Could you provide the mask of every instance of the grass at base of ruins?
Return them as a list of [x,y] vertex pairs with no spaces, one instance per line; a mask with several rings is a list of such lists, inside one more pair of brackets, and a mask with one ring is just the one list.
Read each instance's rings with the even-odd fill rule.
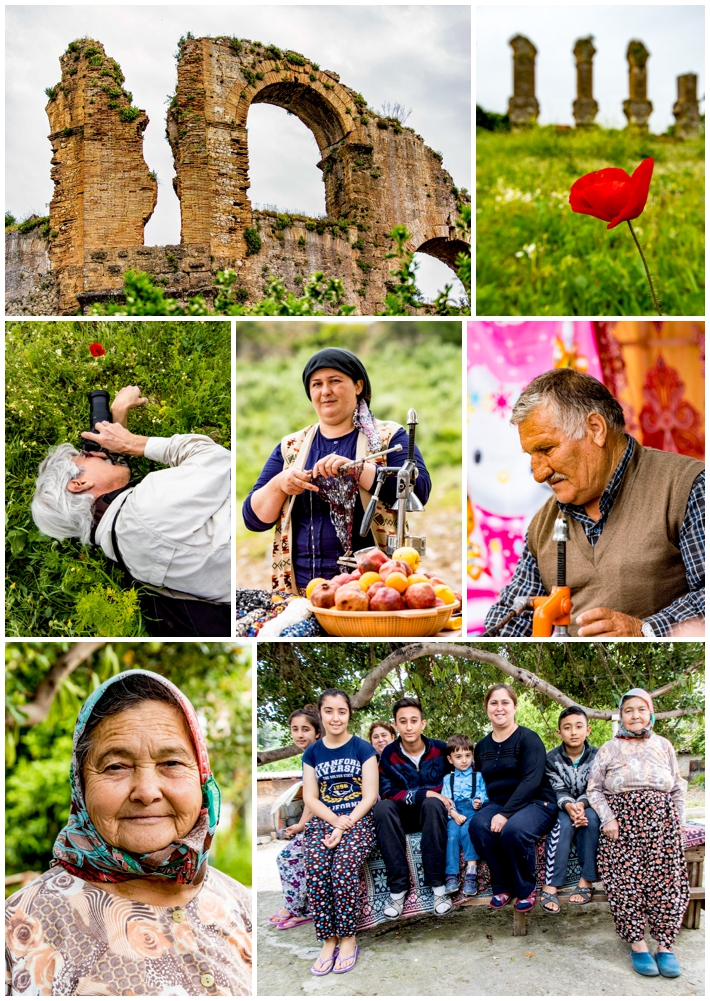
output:
[[495,133],[477,128],[476,146],[477,164],[476,238],[477,269],[476,315],[532,315],[623,316],[656,315],[642,263],[626,223],[607,231],[604,221],[572,212],[568,201],[571,184],[582,175],[613,165],[632,173],[645,157],[654,157],[655,165],[646,209],[633,225],[647,259],[664,316],[704,316],[704,229],[705,223],[704,138],[680,143],[666,136],[633,137],[625,131],[596,129],[559,132],[553,125],[519,132]]

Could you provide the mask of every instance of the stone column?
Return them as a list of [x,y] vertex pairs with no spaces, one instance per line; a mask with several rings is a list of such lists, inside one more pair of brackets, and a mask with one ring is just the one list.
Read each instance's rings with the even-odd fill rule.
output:
[[536,48],[528,39],[521,35],[517,35],[508,42],[514,51],[513,64],[513,87],[514,93],[509,101],[508,112],[511,124],[515,127],[535,124],[539,111],[539,105],[535,97],[535,59],[537,52]]
[[677,77],[678,99],[673,108],[673,112],[676,119],[675,136],[680,139],[696,138],[699,133],[699,104],[697,98],[697,75],[690,73]]
[[629,44],[627,51],[627,58],[629,65],[629,99],[623,102],[623,111],[629,123],[629,127],[633,127],[636,131],[646,133],[648,129],[648,119],[653,109],[653,105],[647,98],[647,77],[646,64],[649,54],[642,42],[633,39]]
[[580,127],[593,124],[598,111],[598,104],[593,97],[593,70],[592,61],[596,51],[591,37],[576,40],[573,52],[576,60],[577,72],[577,97],[573,104],[573,110],[576,126]]

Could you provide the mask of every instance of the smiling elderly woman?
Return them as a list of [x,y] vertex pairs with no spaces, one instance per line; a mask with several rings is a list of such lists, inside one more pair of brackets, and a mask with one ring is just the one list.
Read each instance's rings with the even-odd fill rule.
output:
[[128,671],[107,681],[92,694],[81,709],[75,728],[71,769],[72,804],[69,820],[55,841],[53,867],[6,902],[8,968],[6,994],[40,996],[72,996],[251,995],[250,903],[246,891],[233,879],[208,866],[208,854],[219,817],[220,793],[209,766],[205,744],[193,706],[171,682],[149,671]]
[[[370,410],[371,386],[367,371],[358,357],[345,349],[327,347],[309,358],[302,375],[304,387],[319,422],[284,437],[272,452],[242,508],[246,528],[257,533],[276,527],[272,567],[272,590],[304,592],[309,581],[317,577],[329,579],[340,572],[336,561],[344,552],[330,517],[330,507],[312,481],[317,476],[331,477],[346,463],[400,444],[403,450],[362,465],[353,519],[355,548],[386,544],[386,534],[395,532],[395,519],[389,510],[396,496],[396,480],[388,478],[382,487],[370,535],[362,540],[357,533],[374,486],[377,463],[400,467],[407,458],[407,432],[396,422],[377,420]],[[425,505],[432,485],[419,448],[414,446],[418,473],[414,492]]]

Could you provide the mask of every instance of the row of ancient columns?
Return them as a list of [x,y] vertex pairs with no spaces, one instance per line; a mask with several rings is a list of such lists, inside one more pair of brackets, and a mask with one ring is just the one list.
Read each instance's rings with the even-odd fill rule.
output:
[[[535,58],[538,52],[530,40],[518,34],[509,43],[513,49],[513,73],[514,93],[509,102],[508,113],[513,127],[534,124],[539,113],[539,105],[535,95]],[[623,102],[623,110],[630,126],[639,131],[648,132],[648,120],[654,107],[647,97],[647,62],[649,54],[642,42],[633,39],[626,50],[629,67],[629,98]],[[593,76],[592,61],[596,51],[591,38],[577,39],[573,50],[577,69],[577,97],[573,104],[573,112],[577,128],[593,124],[598,111],[598,104],[593,96]],[[677,77],[678,99],[672,108],[676,119],[675,136],[682,139],[696,137],[699,132],[699,106],[697,96],[697,75],[690,73]]]

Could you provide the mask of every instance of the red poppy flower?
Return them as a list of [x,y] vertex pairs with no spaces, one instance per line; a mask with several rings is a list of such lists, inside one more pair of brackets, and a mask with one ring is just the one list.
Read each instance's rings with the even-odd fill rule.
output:
[[106,354],[105,350],[101,344],[96,342],[89,345],[89,350],[92,356],[97,358]]
[[639,165],[631,177],[623,169],[610,167],[585,175],[573,183],[570,193],[569,202],[574,212],[590,215],[608,222],[607,229],[615,228],[619,223],[637,218],[643,211],[647,201],[654,163],[653,158],[648,158]]

